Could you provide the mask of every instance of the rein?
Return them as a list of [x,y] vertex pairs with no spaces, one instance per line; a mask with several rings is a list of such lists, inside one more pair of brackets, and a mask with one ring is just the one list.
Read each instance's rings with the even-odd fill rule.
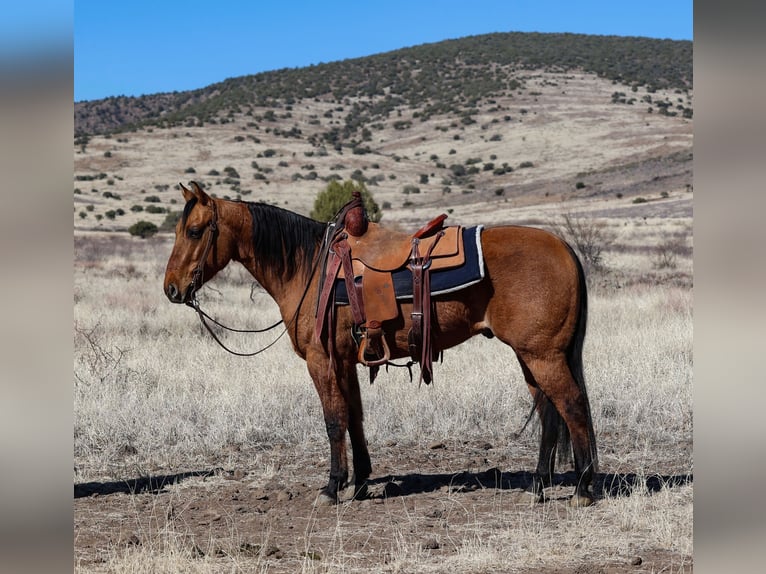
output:
[[209,224],[210,232],[207,243],[200,260],[193,273],[193,288],[191,300],[186,302],[186,305],[194,309],[197,313],[201,323],[217,343],[225,350],[231,354],[243,357],[249,357],[257,355],[272,347],[284,335],[297,319],[298,314],[307,294],[314,275],[319,265],[320,258],[318,258],[307,281],[306,286],[300,299],[295,312],[290,320],[285,326],[284,330],[270,343],[264,347],[256,351],[248,353],[237,352],[227,347],[219,338],[207,322],[206,319],[218,326],[231,332],[244,333],[262,333],[272,330],[284,322],[283,318],[268,327],[261,329],[239,329],[227,327],[209,315],[201,309],[197,296],[197,291],[202,287],[203,268],[218,232],[217,221],[218,217],[216,203],[211,201],[212,218]]
[[[245,329],[237,329],[228,327],[211,317],[201,309],[195,292],[191,300],[185,304],[194,309],[197,313],[201,323],[217,343],[225,350],[231,354],[243,357],[248,357],[258,355],[271,347],[287,332],[289,325],[270,343],[264,347],[254,352],[246,353],[235,351],[227,347],[218,337],[207,322],[206,318],[216,325],[231,332],[248,333],[261,333],[266,332],[274,328],[283,323],[282,319],[267,328],[251,330]],[[297,311],[291,322],[297,317]]]

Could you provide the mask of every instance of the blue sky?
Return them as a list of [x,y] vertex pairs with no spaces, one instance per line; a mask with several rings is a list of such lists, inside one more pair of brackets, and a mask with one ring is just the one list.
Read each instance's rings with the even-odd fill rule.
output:
[[691,40],[693,31],[693,0],[642,0],[638,2],[607,1],[509,0],[357,1],[259,0],[176,1],[172,0],[113,2],[102,0],[75,0],[74,11],[74,100],[79,101],[121,95],[132,96],[200,88],[228,78],[288,67],[298,67],[379,53],[404,47],[490,32],[566,32],[605,35],[638,36]]

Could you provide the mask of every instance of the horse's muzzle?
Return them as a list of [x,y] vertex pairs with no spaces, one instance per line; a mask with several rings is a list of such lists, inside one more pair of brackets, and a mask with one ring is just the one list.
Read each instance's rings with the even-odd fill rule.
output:
[[174,303],[185,303],[190,300],[193,292],[193,283],[190,283],[184,291],[182,291],[175,285],[177,284],[170,282],[165,289],[165,293],[169,300]]

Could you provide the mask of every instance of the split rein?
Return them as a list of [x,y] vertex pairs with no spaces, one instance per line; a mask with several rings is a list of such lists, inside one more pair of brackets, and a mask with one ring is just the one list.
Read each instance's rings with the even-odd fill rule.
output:
[[295,321],[309,289],[313,277],[319,263],[319,258],[313,268],[310,276],[294,314],[281,333],[270,343],[257,351],[246,353],[235,351],[229,348],[222,342],[205,319],[228,331],[239,333],[263,333],[273,329],[285,322],[282,318],[271,326],[261,329],[239,329],[227,327],[209,315],[201,309],[197,296],[197,292],[202,287],[203,268],[218,232],[217,215],[217,208],[215,202],[211,202],[212,218],[209,224],[210,232],[208,236],[208,240],[202,255],[193,273],[193,284],[191,300],[186,302],[186,305],[194,309],[197,313],[201,323],[217,343],[225,350],[231,354],[243,357],[249,357],[257,355],[269,349],[281,339]]
[[231,354],[243,357],[248,357],[258,355],[271,347],[287,332],[289,325],[270,343],[264,347],[254,352],[246,353],[235,351],[229,348],[220,340],[206,320],[206,319],[218,326],[230,332],[245,333],[263,333],[275,328],[285,321],[281,319],[267,328],[251,330],[249,329],[239,329],[228,327],[211,317],[201,309],[195,292],[191,300],[185,304],[193,308],[197,313],[201,323],[217,343],[225,350]]

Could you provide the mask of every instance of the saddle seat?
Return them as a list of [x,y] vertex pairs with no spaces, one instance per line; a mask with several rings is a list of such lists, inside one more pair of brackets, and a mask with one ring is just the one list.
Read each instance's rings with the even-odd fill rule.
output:
[[413,234],[388,230],[368,220],[359,193],[355,192],[351,201],[340,211],[336,220],[328,229],[334,230],[326,244],[320,291],[317,306],[316,338],[321,339],[326,327],[328,331],[328,349],[332,357],[333,334],[334,284],[337,279],[345,282],[355,326],[359,333],[358,361],[371,369],[371,382],[380,366],[389,363],[390,356],[384,323],[397,318],[401,312],[394,288],[394,273],[405,268],[411,270],[413,284],[412,321],[408,337],[411,357],[421,363],[421,376],[428,384],[431,380],[431,364],[434,353],[431,341],[430,270],[435,269],[448,269],[462,266],[465,261],[462,227],[442,227],[447,215],[443,213]]
[[[430,270],[447,269],[461,266],[465,260],[461,227],[454,226],[441,229],[443,236],[436,232],[432,235],[420,238],[408,233],[388,230],[375,223],[369,223],[366,233],[361,236],[348,235],[347,240],[350,248],[354,281],[361,284],[362,295],[367,321],[375,321],[381,324],[398,316],[399,308],[395,294],[392,273],[411,264],[413,238],[418,240],[420,253],[426,253],[433,247],[430,257]],[[338,278],[345,278],[344,271],[341,267]]]

